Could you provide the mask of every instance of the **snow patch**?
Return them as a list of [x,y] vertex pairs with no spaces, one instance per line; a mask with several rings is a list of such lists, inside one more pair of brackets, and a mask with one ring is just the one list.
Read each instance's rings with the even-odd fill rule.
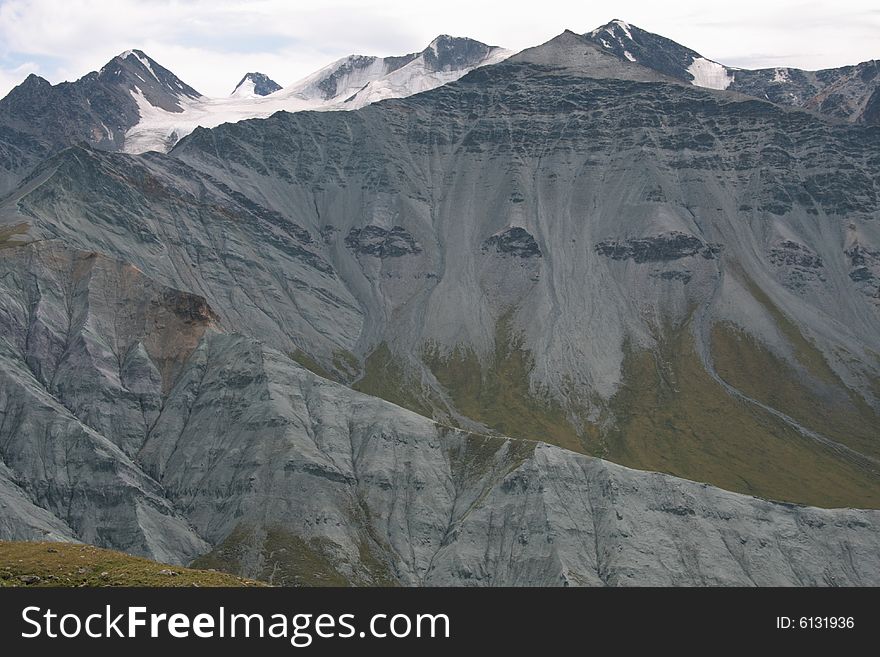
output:
[[774,72],[773,82],[779,83],[783,83],[790,82],[790,78],[788,70],[784,68],[777,68]]
[[631,33],[629,24],[621,20],[614,20],[613,23],[619,27],[620,27],[622,31],[626,34],[626,36],[630,41],[634,40]]
[[231,96],[237,98],[252,98],[258,96],[255,91],[255,83],[249,76],[234,90]]
[[133,56],[135,58],[141,63],[143,67],[147,69],[152,76],[157,81],[159,81],[159,78],[153,70],[150,63],[149,59],[141,55],[133,50],[126,50],[120,57],[123,59]]
[[600,42],[602,43],[603,47],[610,49],[611,47],[611,45],[604,39],[600,38]]
[[727,89],[733,81],[733,77],[724,66],[716,62],[697,56],[686,70],[693,77],[692,84],[696,86],[713,89],[722,90]]
[[636,62],[637,61],[635,57],[628,51],[624,50],[624,55],[628,60],[632,62]]

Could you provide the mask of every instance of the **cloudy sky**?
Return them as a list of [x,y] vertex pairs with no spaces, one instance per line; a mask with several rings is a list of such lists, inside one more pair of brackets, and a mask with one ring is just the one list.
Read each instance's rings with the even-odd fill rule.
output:
[[32,71],[55,83],[80,77],[128,48],[140,48],[206,95],[227,95],[245,71],[262,71],[285,86],[337,58],[351,53],[389,55],[422,50],[438,33],[466,36],[517,50],[546,41],[566,28],[584,33],[616,17],[671,38],[725,64],[744,67],[793,66],[811,69],[844,65],[880,57],[880,9],[875,0],[838,0],[834,3],[742,0],[734,3],[642,0],[594,1],[532,0],[528,2],[485,0],[444,0],[426,3],[415,0],[49,0],[0,0],[0,97]]

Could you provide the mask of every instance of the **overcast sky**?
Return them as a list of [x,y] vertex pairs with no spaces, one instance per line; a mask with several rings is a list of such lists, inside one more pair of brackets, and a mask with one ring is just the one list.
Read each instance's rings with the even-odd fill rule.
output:
[[202,93],[215,96],[228,94],[246,71],[262,71],[284,86],[346,54],[392,55],[422,50],[438,33],[465,36],[516,50],[542,43],[567,28],[582,34],[616,17],[671,38],[725,64],[744,67],[794,66],[812,69],[844,65],[880,57],[880,5],[875,1],[793,2],[786,0],[741,0],[737,2],[625,0],[611,2],[544,0],[521,2],[486,0],[437,0],[427,3],[416,0],[104,0],[0,0],[0,97],[32,71],[55,83],[80,77],[128,48],[140,48]]

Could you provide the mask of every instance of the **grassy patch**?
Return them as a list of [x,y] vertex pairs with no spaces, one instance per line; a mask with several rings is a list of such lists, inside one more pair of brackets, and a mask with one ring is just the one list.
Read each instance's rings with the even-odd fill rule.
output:
[[334,351],[330,367],[326,367],[300,348],[288,354],[290,358],[302,366],[321,377],[340,383],[346,384],[356,379],[360,373],[360,364],[356,356],[342,349]]
[[453,478],[457,481],[466,482],[477,481],[494,470],[500,463],[505,468],[499,473],[502,477],[513,471],[533,455],[537,443],[531,440],[509,439],[490,435],[468,433],[458,449],[451,451],[451,466]]
[[423,396],[421,384],[405,371],[403,367],[394,358],[392,353],[387,344],[383,342],[366,358],[363,377],[354,384],[353,388],[361,392],[384,399],[398,405],[428,417],[433,417],[432,408]]
[[562,406],[549,398],[538,397],[530,390],[529,375],[535,365],[531,353],[523,348],[522,338],[512,334],[509,317],[498,321],[495,339],[495,350],[491,362],[483,365],[472,350],[460,347],[445,356],[436,349],[426,349],[423,358],[437,379],[449,394],[456,408],[465,415],[484,424],[503,435],[547,442],[578,452],[589,452],[584,437],[587,432],[585,427],[575,428]]
[[18,235],[24,235],[28,233],[30,227],[26,222],[9,226],[0,226],[0,249],[21,246],[28,244],[30,242],[19,240],[13,240],[12,238]]
[[361,367],[359,359],[349,351],[339,349],[334,352],[332,361],[334,369],[339,373],[341,382],[351,382],[361,375]]
[[375,556],[367,539],[358,544],[358,563],[353,565],[352,572],[364,574],[353,579],[342,572],[341,566],[349,564],[347,558],[340,555],[339,547],[328,539],[318,537],[306,540],[279,526],[260,529],[240,524],[228,537],[211,551],[195,560],[192,565],[201,568],[209,567],[232,573],[241,573],[248,567],[245,563],[245,555],[250,552],[258,555],[259,571],[256,576],[274,586],[351,586],[368,585],[391,586],[396,584],[396,580],[386,564]]
[[316,374],[324,378],[335,381],[337,379],[325,369],[307,353],[300,349],[296,349],[295,351],[289,353],[290,358],[303,367]]
[[[12,542],[0,541],[0,587],[25,586],[56,587],[77,587],[132,586],[165,587],[207,586],[220,587],[263,586],[265,584],[223,573],[192,569],[163,564],[118,552],[81,544],[46,542]],[[34,576],[40,579],[30,581]]]
[[244,525],[239,525],[219,544],[209,552],[196,558],[189,566],[199,569],[213,569],[230,573],[241,573],[244,569],[244,558],[258,539],[252,530]]
[[[617,419],[616,427],[606,434],[607,458],[630,467],[664,472],[727,489],[771,499],[828,507],[880,508],[880,480],[877,476],[845,461],[766,412],[731,397],[705,371],[695,350],[688,326],[666,328],[656,351],[638,351],[626,349],[623,383],[611,401],[611,409]],[[762,375],[783,378],[786,372],[773,371],[774,363],[764,362]]]
[[329,539],[313,538],[308,541],[280,528],[269,528],[262,548],[263,566],[260,578],[274,585],[281,586],[351,586],[350,580],[338,571],[332,556],[334,545]]
[[747,288],[754,299],[760,303],[773,318],[777,327],[786,338],[794,350],[796,359],[813,375],[824,382],[831,384],[839,383],[837,376],[830,367],[821,352],[808,340],[804,336],[797,327],[770,299],[758,285],[746,278],[745,283]]
[[830,369],[821,354],[803,338],[797,351],[798,359],[808,373],[800,372],[755,339],[732,325],[720,324],[714,326],[712,332],[712,353],[717,372],[726,381],[749,396],[783,412],[810,428],[867,455],[880,456],[880,418],[866,402],[847,387]]

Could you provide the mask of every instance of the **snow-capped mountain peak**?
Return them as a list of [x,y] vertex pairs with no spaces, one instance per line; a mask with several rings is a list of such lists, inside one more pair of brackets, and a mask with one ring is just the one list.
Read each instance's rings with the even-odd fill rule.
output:
[[[429,90],[455,80],[477,67],[503,61],[511,52],[472,39],[440,35],[422,51],[399,56],[383,57],[364,55],[352,55],[338,59],[305,78],[286,87],[263,93],[272,86],[261,88],[264,83],[275,84],[260,73],[249,73],[244,77],[230,97],[220,98],[193,97],[182,100],[180,112],[158,106],[147,97],[148,103],[137,97],[142,120],[126,134],[125,151],[142,152],[149,150],[165,150],[197,127],[213,127],[223,123],[253,118],[264,118],[281,110],[292,112],[307,110],[343,110],[356,109],[383,99],[403,97]],[[135,56],[123,61],[136,61]],[[154,71],[157,66],[149,60]]]
[[234,97],[245,98],[250,98],[260,96],[266,96],[282,89],[280,85],[263,73],[257,72],[248,72],[236,86],[231,95]]
[[178,78],[175,74],[163,67],[141,50],[133,49],[119,54],[97,72],[97,79],[102,83],[126,89],[135,97],[142,96],[150,105],[161,108],[166,111],[177,112],[182,111],[182,101],[200,98],[201,94]]
[[607,51],[627,61],[641,64],[667,75],[698,86],[722,90],[728,88],[733,81],[734,75],[729,69],[670,39],[647,31],[619,19],[615,19],[610,22],[591,31],[584,36]]

